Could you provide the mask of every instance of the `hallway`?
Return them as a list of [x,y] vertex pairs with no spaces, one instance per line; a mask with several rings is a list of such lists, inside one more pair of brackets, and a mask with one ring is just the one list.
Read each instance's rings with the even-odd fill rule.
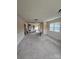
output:
[[25,36],[27,37],[24,37],[24,38],[18,46],[17,52],[18,51],[17,55],[17,59],[61,59],[61,49],[60,45],[61,47],[60,43],[54,42],[56,41],[50,38],[46,35],[39,36],[37,33],[33,33],[31,34]]

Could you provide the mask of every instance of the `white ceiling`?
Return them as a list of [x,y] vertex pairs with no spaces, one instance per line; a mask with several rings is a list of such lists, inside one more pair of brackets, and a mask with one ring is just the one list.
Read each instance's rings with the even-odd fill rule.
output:
[[19,15],[24,18],[28,21],[30,22],[34,22],[34,19],[38,19],[39,21],[43,21],[49,19],[53,19],[51,18],[57,17],[57,13],[58,11],[61,7],[61,0],[17,0],[17,11],[18,15]]

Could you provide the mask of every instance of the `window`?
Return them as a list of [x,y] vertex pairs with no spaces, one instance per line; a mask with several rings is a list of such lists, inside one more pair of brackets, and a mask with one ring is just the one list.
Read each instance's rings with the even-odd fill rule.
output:
[[54,29],[54,24],[52,22],[50,25],[50,29],[48,30],[53,31]]
[[55,22],[57,23],[50,23],[49,30],[52,31],[56,32],[60,32],[60,28],[61,28],[60,22]]

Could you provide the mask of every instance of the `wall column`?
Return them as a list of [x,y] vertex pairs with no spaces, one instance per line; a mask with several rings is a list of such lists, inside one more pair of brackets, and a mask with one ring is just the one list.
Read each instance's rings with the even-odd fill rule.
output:
[[43,25],[44,28],[43,29],[44,34],[47,34],[47,22],[44,22]]

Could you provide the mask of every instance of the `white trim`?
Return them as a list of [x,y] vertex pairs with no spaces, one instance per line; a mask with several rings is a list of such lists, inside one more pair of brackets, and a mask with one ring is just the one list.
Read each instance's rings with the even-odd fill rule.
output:
[[48,19],[43,22],[47,22],[55,19],[62,17],[60,16],[56,17],[51,18],[53,19]]

